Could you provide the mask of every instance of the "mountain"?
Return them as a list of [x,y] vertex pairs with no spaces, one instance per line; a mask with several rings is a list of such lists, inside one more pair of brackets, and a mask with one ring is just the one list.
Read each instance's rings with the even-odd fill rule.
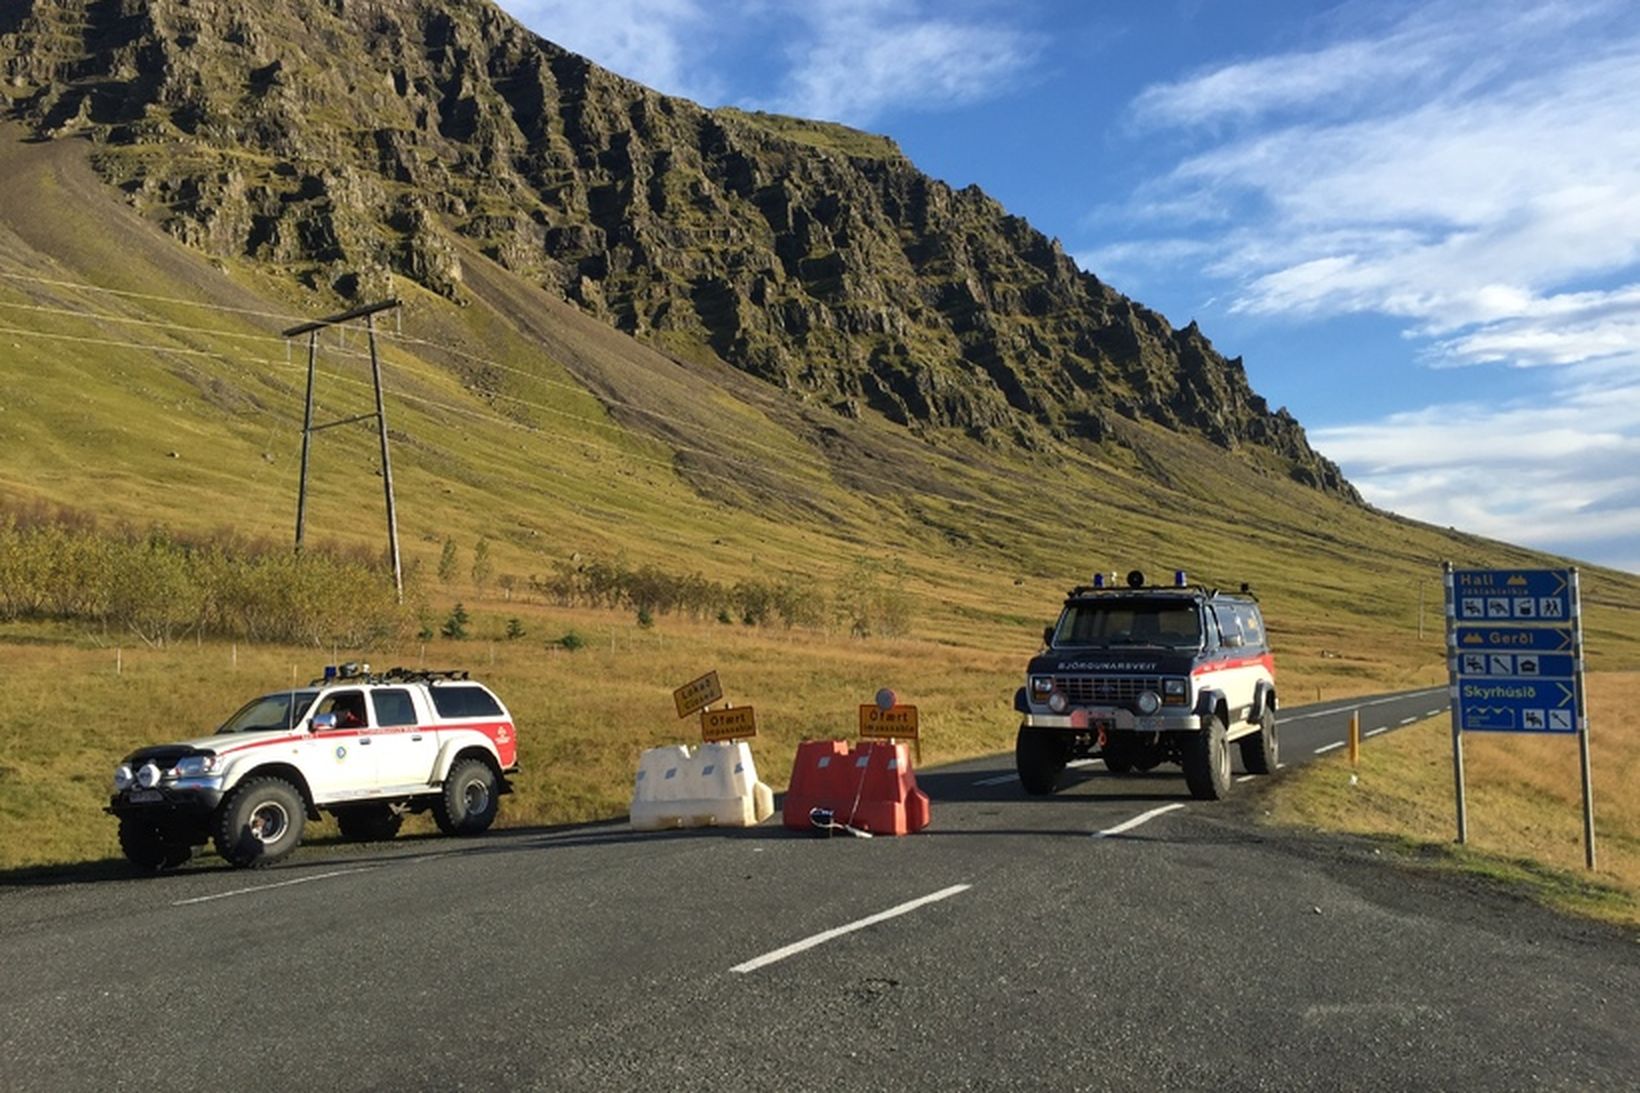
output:
[[[829,124],[703,108],[659,95],[543,41],[479,0],[189,0],[16,0],[0,8],[0,520],[19,504],[63,505],[106,522],[290,542],[305,387],[305,346],[278,333],[301,320],[392,295],[402,306],[377,318],[405,559],[434,599],[474,598],[464,574],[481,539],[497,575],[481,611],[505,613],[496,585],[528,595],[532,578],[612,559],[723,584],[771,580],[836,597],[873,573],[894,574],[917,609],[913,633],[968,666],[1008,678],[1069,582],[1138,565],[1224,586],[1254,582],[1291,678],[1333,688],[1431,681],[1441,662],[1439,563],[1544,565],[1542,555],[1374,511],[1193,325],[1181,330],[1074,267],[1050,241],[973,188],[956,191],[917,172],[888,140]],[[308,536],[375,553],[382,547],[382,495],[375,433],[362,424],[315,433]],[[1630,665],[1640,642],[1640,579],[1591,568],[1583,584],[1595,661]],[[318,338],[318,420],[350,420],[375,408],[358,328]],[[896,656],[893,676],[918,682],[931,645]],[[461,549],[458,580],[436,586],[431,578],[446,543]],[[972,711],[989,747],[1008,715]]]
[[802,400],[856,419],[871,411],[930,440],[958,432],[990,446],[1040,451],[1056,440],[1096,448],[1147,443],[1127,422],[1154,423],[1346,500],[1359,500],[1336,467],[1311,449],[1298,422],[1251,391],[1240,361],[1222,357],[1193,322],[1182,330],[1076,267],[1056,244],[973,186],[957,190],[918,171],[890,140],[827,123],[701,107],[630,82],[532,34],[485,0],[267,0],[23,0],[0,17],[0,64],[9,115],[39,139],[90,141],[94,166],[141,214],[202,253],[281,269],[309,288],[356,300],[384,295],[393,273],[463,305],[473,300],[471,251],[643,342],[682,358],[717,358]]

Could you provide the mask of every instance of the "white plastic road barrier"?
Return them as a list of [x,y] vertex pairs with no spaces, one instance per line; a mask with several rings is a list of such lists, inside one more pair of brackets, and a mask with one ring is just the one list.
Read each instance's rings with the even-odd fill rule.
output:
[[652,830],[696,826],[752,826],[773,814],[773,793],[769,786],[759,781],[748,742],[706,743],[692,749],[683,745],[652,748],[641,754],[629,816],[633,830]]

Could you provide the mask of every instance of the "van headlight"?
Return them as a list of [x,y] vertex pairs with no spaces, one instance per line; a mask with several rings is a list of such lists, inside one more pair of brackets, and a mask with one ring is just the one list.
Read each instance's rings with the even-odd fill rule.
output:
[[1068,701],[1066,697],[1062,692],[1054,691],[1048,698],[1048,705],[1050,710],[1056,714],[1064,712],[1068,706]]
[[122,763],[117,767],[113,777],[113,784],[116,792],[122,792],[130,787],[135,782],[135,774],[129,764]]
[[138,786],[145,789],[150,789],[159,785],[162,775],[160,768],[152,762],[146,762],[136,772],[135,779]]
[[1030,677],[1030,691],[1033,701],[1041,702],[1046,701],[1053,690],[1053,680],[1051,676],[1040,675]]
[[1183,678],[1164,678],[1163,683],[1162,701],[1164,705],[1186,705],[1188,701],[1188,681]]
[[1161,698],[1154,691],[1146,690],[1137,695],[1135,701],[1136,708],[1141,715],[1150,716],[1158,712],[1161,707]]

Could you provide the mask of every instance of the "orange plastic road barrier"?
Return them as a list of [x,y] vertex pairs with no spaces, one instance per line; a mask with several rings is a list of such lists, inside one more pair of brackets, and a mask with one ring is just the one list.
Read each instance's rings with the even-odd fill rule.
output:
[[858,828],[876,835],[904,835],[921,830],[930,823],[930,804],[927,795],[918,789],[907,744],[882,741],[863,741],[853,748],[844,740],[806,741],[799,745],[783,810],[783,825],[794,830],[812,830],[811,810],[818,808],[828,810],[837,824]]

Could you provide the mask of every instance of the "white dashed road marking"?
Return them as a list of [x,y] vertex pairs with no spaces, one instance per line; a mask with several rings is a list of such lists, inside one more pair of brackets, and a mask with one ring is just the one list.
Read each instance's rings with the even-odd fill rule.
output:
[[364,866],[360,867],[338,870],[279,882],[175,901],[171,906],[183,906],[262,892],[372,870],[380,866]]
[[1367,731],[1363,736],[1371,737],[1388,731],[1387,727],[1383,726]]
[[1183,803],[1175,803],[1156,808],[1112,827],[1095,833],[1095,837],[1108,837],[1124,833],[1167,813],[1185,808]]
[[1255,776],[1251,774],[1245,774],[1235,778],[1235,782],[1240,783],[1246,782],[1254,778]]
[[910,912],[926,905],[949,898],[971,888],[969,884],[957,884],[837,928],[831,929],[757,957],[731,968],[731,972],[743,974],[751,972],[844,935]]
[[1340,741],[1331,743],[1318,748],[1314,749],[1314,754],[1322,754],[1345,746],[1345,741]]
[[1419,719],[1415,716],[1413,717],[1409,717],[1402,719],[1399,723],[1401,726],[1410,725]]

